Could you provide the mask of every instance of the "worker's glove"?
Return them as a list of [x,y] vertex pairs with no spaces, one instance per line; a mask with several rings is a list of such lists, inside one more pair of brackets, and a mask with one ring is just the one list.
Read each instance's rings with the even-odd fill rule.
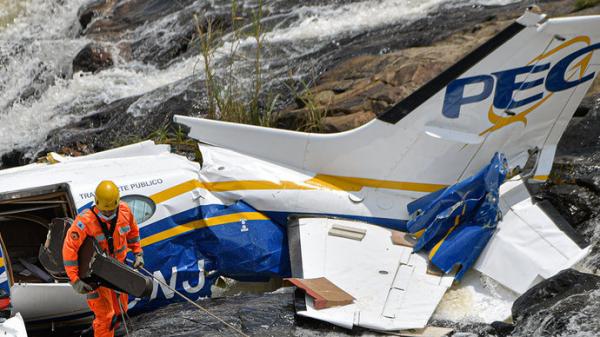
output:
[[80,279],[78,279],[73,283],[71,284],[75,291],[81,294],[85,294],[90,292],[94,290],[93,289],[91,286]]
[[135,260],[133,264],[133,268],[136,269],[142,268],[144,265],[143,253],[140,252],[140,253],[135,254]]

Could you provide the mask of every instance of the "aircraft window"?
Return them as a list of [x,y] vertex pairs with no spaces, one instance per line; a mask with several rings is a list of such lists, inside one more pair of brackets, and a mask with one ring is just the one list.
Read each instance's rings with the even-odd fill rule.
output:
[[139,224],[149,219],[155,213],[156,207],[155,203],[149,198],[141,195],[129,195],[121,198],[121,200],[127,203],[131,210],[134,216],[137,223]]

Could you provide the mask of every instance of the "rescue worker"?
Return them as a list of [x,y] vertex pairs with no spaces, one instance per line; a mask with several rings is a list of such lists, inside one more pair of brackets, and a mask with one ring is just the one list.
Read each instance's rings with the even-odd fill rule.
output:
[[135,257],[133,267],[137,269],[144,266],[143,252],[141,247],[138,226],[132,213],[127,204],[120,201],[119,188],[111,181],[101,181],[95,191],[95,204],[91,209],[87,209],[78,215],[67,232],[63,246],[63,260],[66,272],[75,291],[82,294],[87,294],[87,302],[95,317],[92,325],[95,337],[113,337],[115,324],[127,309],[128,295],[124,293],[117,293],[113,290],[105,287],[100,287],[95,290],[88,284],[79,278],[78,257],[79,248],[87,237],[95,238],[102,250],[119,261],[124,263],[128,248],[132,251]]

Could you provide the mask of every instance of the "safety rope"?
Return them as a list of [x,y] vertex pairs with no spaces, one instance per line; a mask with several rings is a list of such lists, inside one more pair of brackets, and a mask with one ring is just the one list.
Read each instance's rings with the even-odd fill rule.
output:
[[126,334],[126,336],[129,336],[129,333],[127,323],[125,318],[125,314],[123,308],[123,307],[120,296],[121,293],[117,292],[117,301],[119,305],[121,315],[122,323],[124,326]]
[[[249,336],[231,324],[227,322],[223,319],[210,312],[210,311],[192,300],[188,297],[166,283],[161,280],[157,278],[149,271],[143,267],[139,267],[143,271],[154,280],[175,293],[188,302],[194,306],[207,314],[230,328],[240,335],[245,337],[249,337]],[[131,260],[127,259],[128,263],[133,263]]]

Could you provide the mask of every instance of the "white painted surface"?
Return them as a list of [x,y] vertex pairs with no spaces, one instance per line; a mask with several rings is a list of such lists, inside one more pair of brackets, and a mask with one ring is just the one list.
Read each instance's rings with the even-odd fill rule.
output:
[[[412,248],[394,245],[391,240],[391,231],[380,227],[359,222],[324,218],[302,218],[298,220],[301,249],[303,278],[313,278],[324,277],[357,299],[350,305],[317,310],[312,306],[312,300],[307,296],[307,310],[297,314],[322,320],[348,328],[356,326],[378,330],[395,330],[421,328],[425,326],[445,292],[452,282],[453,276],[436,276],[427,274],[427,258],[420,254],[412,254]],[[359,240],[330,235],[330,228],[339,225],[366,232],[364,238]]]
[[21,317],[20,313],[16,313],[14,316],[1,323],[0,324],[0,336],[13,337],[27,337],[27,334],[23,318]]
[[13,308],[13,312],[20,312],[23,318],[28,321],[46,320],[48,319],[78,315],[89,313],[91,315],[85,296],[75,292],[69,283],[16,283],[11,288],[11,301]]
[[550,277],[562,270],[571,267],[588,254],[590,247],[582,249],[557,227],[551,218],[547,216],[541,208],[533,202],[519,176],[501,186],[501,207],[503,214],[503,219],[499,222],[497,230],[477,261],[474,268],[517,293],[521,294],[542,280]]

